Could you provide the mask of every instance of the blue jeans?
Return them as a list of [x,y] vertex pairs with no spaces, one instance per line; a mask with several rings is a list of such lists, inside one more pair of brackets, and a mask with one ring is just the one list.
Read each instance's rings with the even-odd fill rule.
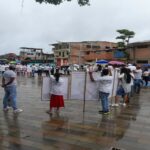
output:
[[142,79],[134,79],[134,90],[136,93],[140,93],[141,87]]
[[109,107],[108,100],[109,93],[105,93],[100,91],[99,94],[101,100],[102,108],[103,113],[104,112],[108,112],[109,111]]
[[8,100],[10,100],[12,104],[12,106],[14,110],[17,109],[16,102],[17,93],[16,89],[16,85],[11,85],[13,86],[8,86],[4,88],[5,94],[3,100],[3,108],[7,108],[8,104]]

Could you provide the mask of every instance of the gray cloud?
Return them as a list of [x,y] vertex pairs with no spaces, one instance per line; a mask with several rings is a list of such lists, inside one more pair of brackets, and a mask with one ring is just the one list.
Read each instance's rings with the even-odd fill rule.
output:
[[28,47],[34,47],[43,48],[45,53],[52,51],[48,44],[54,43],[58,41],[74,41],[97,40],[107,40],[116,42],[115,38],[117,34],[116,30],[124,28],[135,31],[136,34],[135,37],[132,41],[150,40],[150,30],[149,32],[150,20],[149,18],[150,14],[150,1],[148,0],[137,1],[137,0],[97,0],[91,0],[91,6],[81,7],[77,5],[76,1],[70,2],[72,3],[66,2],[58,6],[55,6],[47,4],[41,4],[37,3],[33,0],[24,0],[24,4],[22,9],[21,0],[6,0],[4,1],[0,0],[0,54],[2,54],[10,52],[19,53],[19,47],[25,46]]

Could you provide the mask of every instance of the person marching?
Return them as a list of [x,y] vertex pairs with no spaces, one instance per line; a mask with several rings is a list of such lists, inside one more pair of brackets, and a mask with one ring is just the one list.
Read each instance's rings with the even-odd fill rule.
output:
[[54,75],[50,75],[50,79],[52,86],[51,85],[50,96],[51,94],[50,99],[50,109],[47,111],[46,112],[51,115],[52,115],[52,109],[55,108],[56,108],[56,112],[59,113],[60,107],[64,107],[64,100],[61,88],[61,86],[63,82],[63,81],[60,77],[59,69],[56,69],[56,73]]

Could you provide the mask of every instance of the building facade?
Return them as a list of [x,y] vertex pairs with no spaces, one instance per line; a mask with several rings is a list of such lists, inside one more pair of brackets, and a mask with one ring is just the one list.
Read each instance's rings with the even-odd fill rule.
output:
[[116,49],[117,45],[116,43],[104,41],[85,41],[81,42],[59,42],[54,44],[50,44],[55,48],[52,49],[54,53],[55,61],[55,63],[59,66],[74,64],[84,64],[94,62],[97,60],[102,59],[110,60],[114,59],[114,50]]
[[128,46],[128,52],[130,57],[130,61],[134,63],[141,64],[145,64],[150,63],[150,41],[142,41],[144,42],[140,42],[130,43]]
[[21,61],[25,61],[27,60],[31,62],[38,63],[54,63],[54,54],[49,54],[43,53],[43,49],[39,48],[33,48],[25,47],[21,47],[20,50],[20,57]]

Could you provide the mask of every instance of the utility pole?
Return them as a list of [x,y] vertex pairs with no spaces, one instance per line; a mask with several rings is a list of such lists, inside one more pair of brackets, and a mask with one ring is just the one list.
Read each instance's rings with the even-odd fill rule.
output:
[[82,46],[80,42],[80,47],[79,51],[78,55],[79,53],[78,63],[80,67],[81,64],[81,46]]
[[69,41],[69,50],[68,61],[68,65],[70,65],[71,61],[71,45]]

